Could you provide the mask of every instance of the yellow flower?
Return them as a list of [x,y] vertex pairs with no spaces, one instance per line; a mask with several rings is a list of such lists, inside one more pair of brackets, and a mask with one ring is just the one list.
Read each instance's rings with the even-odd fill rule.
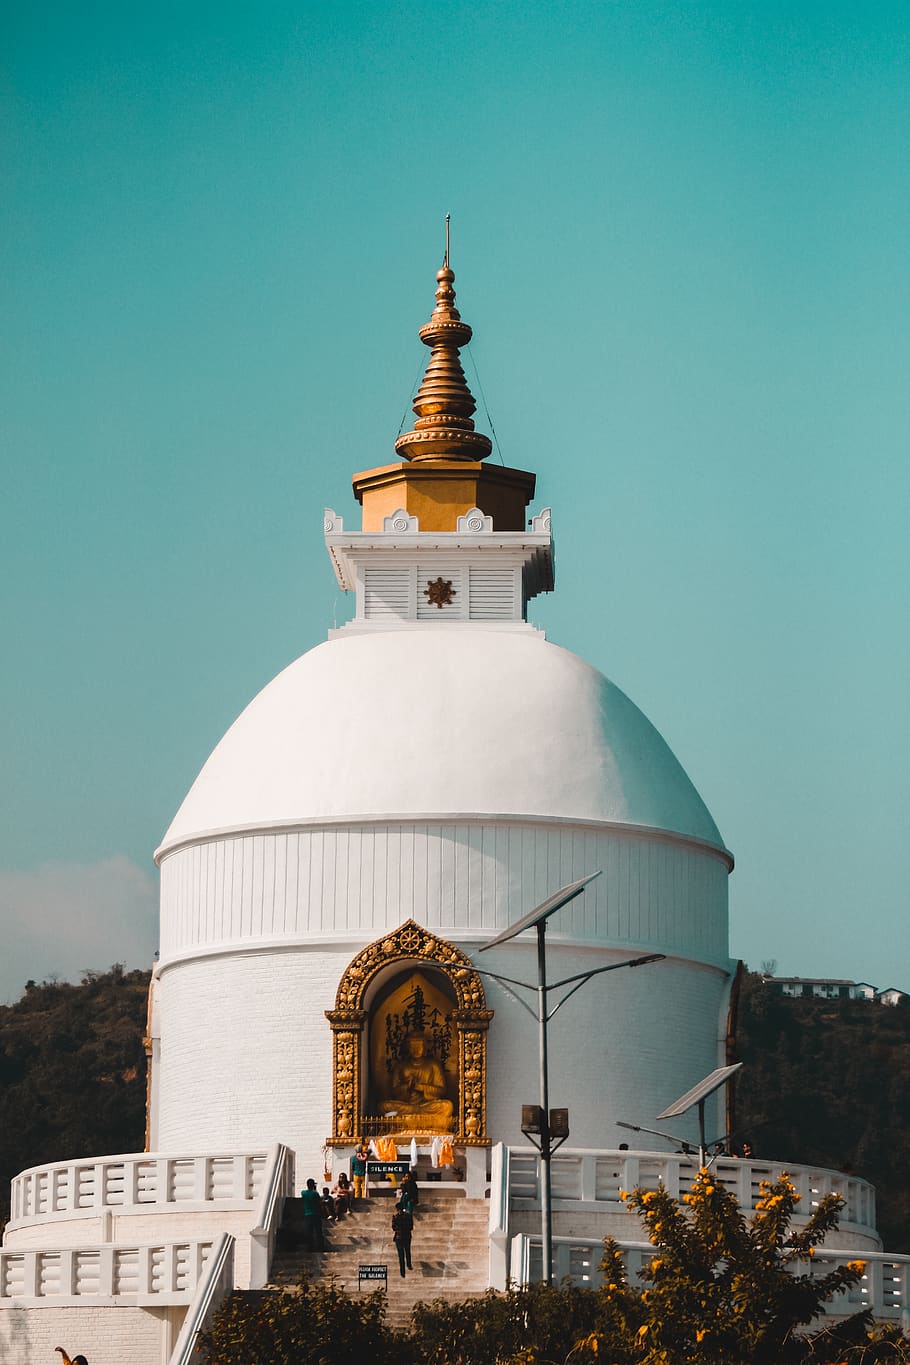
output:
[[706,1334],[706,1329],[699,1329],[696,1333],[696,1340],[699,1344],[703,1341]]
[[864,1274],[866,1269],[866,1262],[858,1259],[847,1262],[847,1269],[858,1274]]

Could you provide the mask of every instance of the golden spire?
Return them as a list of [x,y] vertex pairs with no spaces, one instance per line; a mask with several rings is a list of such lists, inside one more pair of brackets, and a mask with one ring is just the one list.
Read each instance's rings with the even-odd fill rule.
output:
[[446,215],[446,249],[443,267],[437,273],[436,305],[429,321],[419,329],[419,337],[431,351],[426,373],[412,404],[417,418],[413,429],[400,435],[395,444],[396,453],[413,463],[444,460],[479,461],[491,453],[493,443],[484,435],[475,431],[472,416],[477,406],[464,375],[459,352],[471,339],[473,329],[463,322],[455,305],[454,274],[449,265],[449,219]]

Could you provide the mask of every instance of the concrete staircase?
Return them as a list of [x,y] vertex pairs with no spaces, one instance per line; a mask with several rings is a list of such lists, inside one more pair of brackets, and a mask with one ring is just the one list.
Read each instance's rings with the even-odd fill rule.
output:
[[[354,1212],[333,1225],[325,1225],[327,1252],[319,1253],[302,1248],[294,1234],[299,1224],[297,1201],[289,1201],[277,1252],[273,1260],[269,1289],[292,1289],[304,1273],[312,1280],[332,1277],[352,1295],[359,1293],[358,1266],[365,1263],[388,1265],[388,1322],[395,1327],[406,1326],[413,1304],[441,1297],[452,1300],[464,1299],[486,1291],[489,1271],[488,1200],[466,1200],[461,1188],[420,1183],[420,1205],[414,1220],[412,1243],[413,1270],[402,1280],[391,1229],[394,1200],[393,1190],[381,1190],[356,1203]],[[381,1282],[363,1282],[362,1293],[382,1287]]]

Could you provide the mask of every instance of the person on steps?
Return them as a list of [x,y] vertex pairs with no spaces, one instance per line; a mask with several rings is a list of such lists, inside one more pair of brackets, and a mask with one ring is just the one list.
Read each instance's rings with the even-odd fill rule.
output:
[[322,1200],[318,1191],[315,1179],[309,1178],[301,1195],[307,1244],[314,1251],[325,1251],[325,1242],[323,1230],[323,1223],[324,1213]]
[[406,1269],[413,1269],[411,1257],[411,1242],[413,1227],[413,1217],[406,1207],[399,1203],[392,1218],[392,1227],[393,1237],[397,1250],[401,1277],[405,1279]]
[[399,1194],[399,1201],[406,1210],[413,1218],[419,1203],[419,1192],[415,1173],[412,1167],[401,1182]]

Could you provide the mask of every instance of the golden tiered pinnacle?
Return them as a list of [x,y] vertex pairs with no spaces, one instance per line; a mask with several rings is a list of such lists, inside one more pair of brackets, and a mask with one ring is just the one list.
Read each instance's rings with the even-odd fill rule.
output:
[[460,349],[471,340],[472,328],[463,322],[455,305],[454,273],[448,264],[448,247],[443,267],[437,273],[436,303],[430,319],[419,331],[420,339],[432,350],[425,375],[413,403],[413,409],[417,417],[413,429],[400,435],[395,444],[396,453],[413,463],[432,461],[479,461],[491,453],[492,443],[484,434],[475,431],[472,417],[476,404],[465,378],[459,355]]

